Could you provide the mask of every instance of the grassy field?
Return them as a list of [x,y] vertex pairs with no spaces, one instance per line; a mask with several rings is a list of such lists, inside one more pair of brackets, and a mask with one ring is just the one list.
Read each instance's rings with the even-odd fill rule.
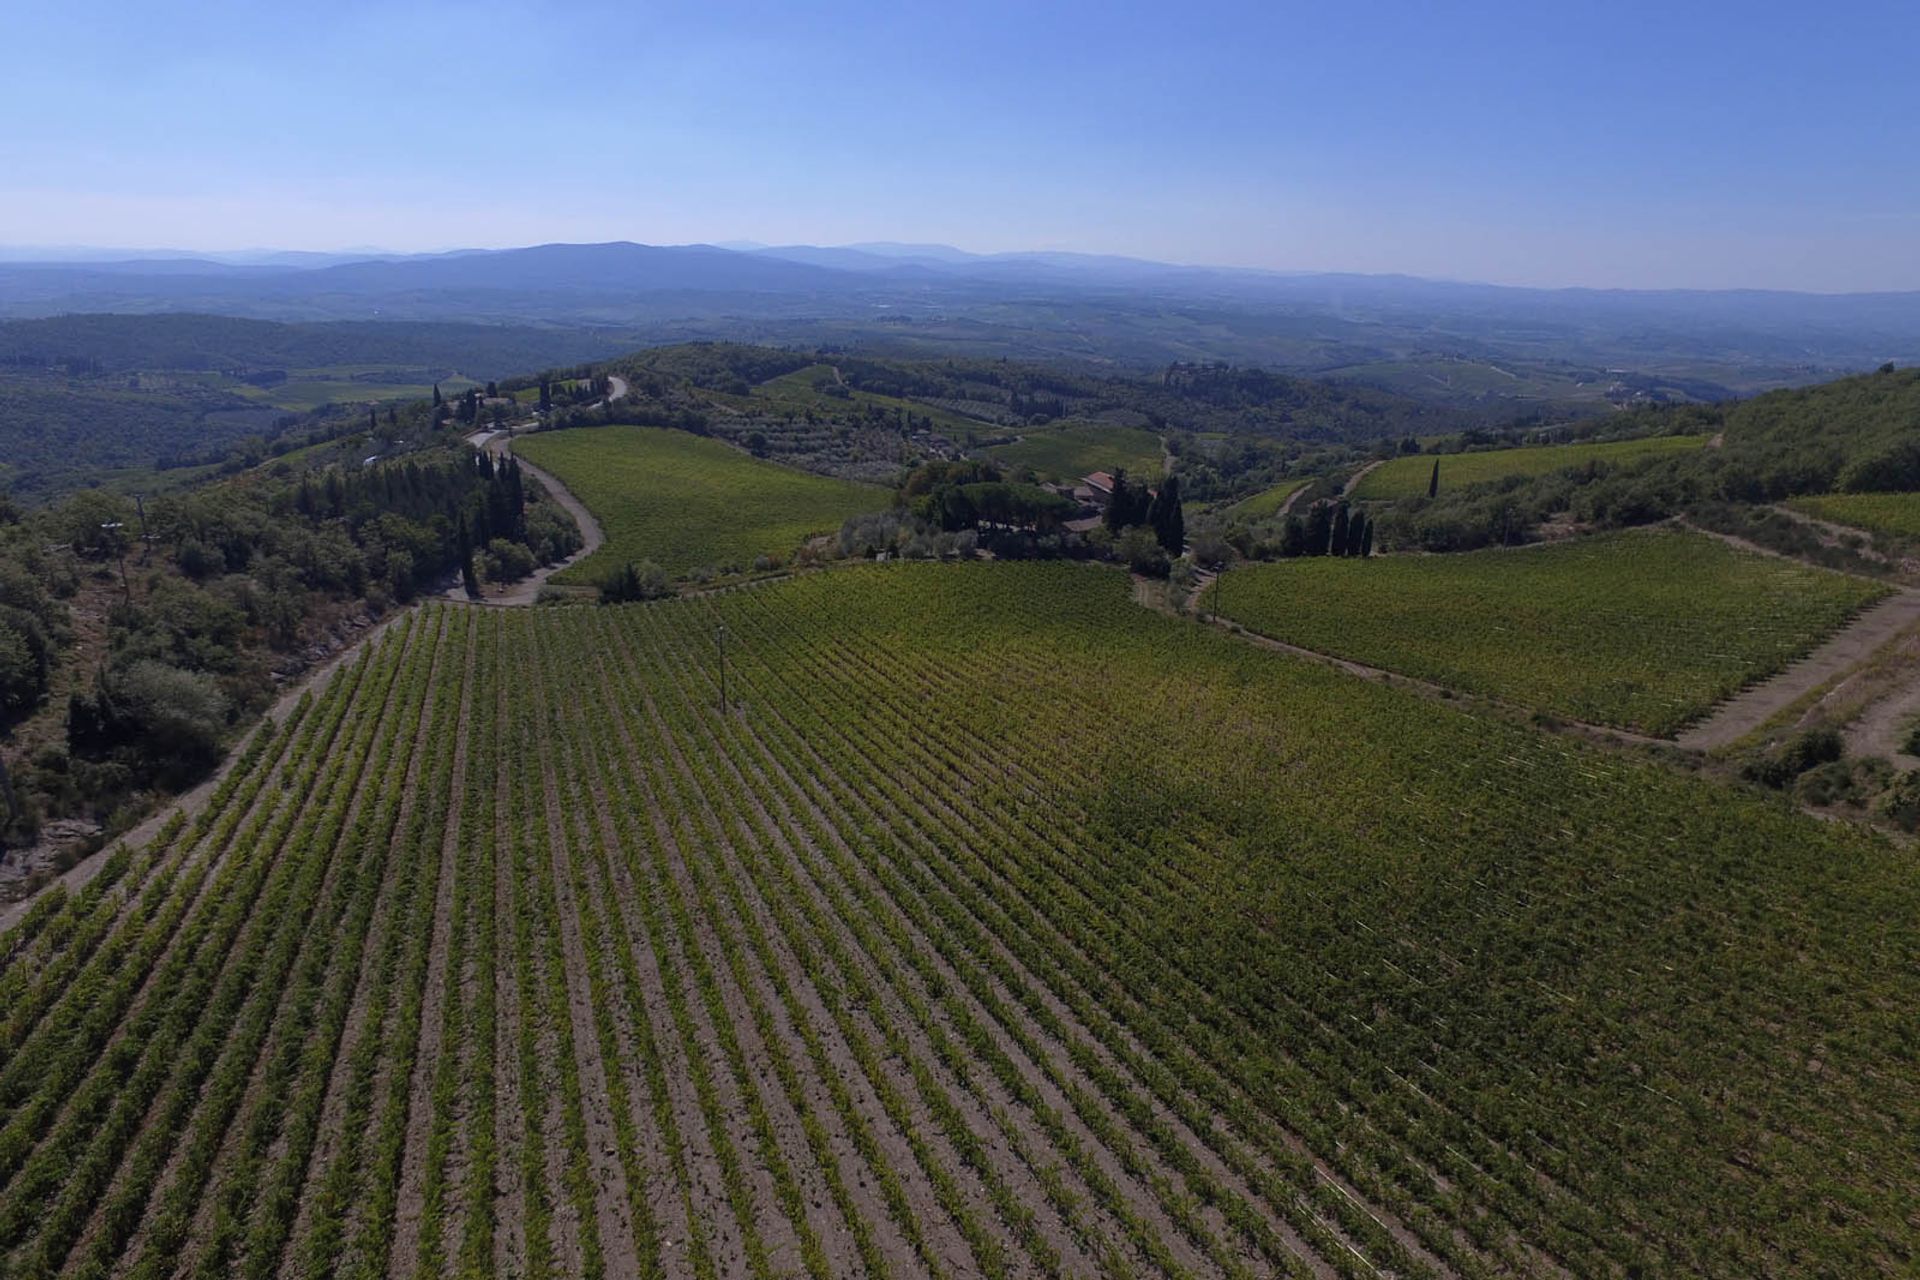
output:
[[555,582],[591,584],[627,562],[651,561],[674,574],[709,565],[747,565],[757,554],[787,554],[810,534],[835,530],[850,516],[887,508],[891,496],[884,489],[805,473],[754,458],[718,441],[663,428],[609,427],[534,434],[516,442],[515,449],[533,463],[553,472],[600,520],[608,540],[600,550],[555,576]]
[[1158,480],[1164,458],[1161,439],[1148,429],[1080,424],[1029,430],[1018,443],[996,447],[991,452],[995,458],[1013,467],[1031,467],[1039,477],[1068,483],[1097,470],[1113,471],[1123,467],[1131,478]]
[[1820,495],[1791,500],[1787,506],[1821,520],[1905,539],[1920,539],[1920,493],[1859,493]]
[[1670,735],[1720,701],[1808,651],[1886,589],[1870,582],[1736,550],[1701,534],[1638,530],[1543,547],[1441,556],[1392,556],[1369,560],[1303,559],[1233,571],[1223,612],[1252,629],[1290,643],[1571,718]]
[[1288,480],[1221,509],[1220,514],[1232,518],[1247,520],[1257,520],[1270,518],[1278,513],[1292,494],[1311,482],[1309,477]]
[[[327,370],[293,371],[288,381],[264,387],[223,379],[226,389],[260,403],[295,411],[308,411],[325,404],[356,404],[380,401],[425,398],[432,394],[432,384],[413,381],[355,378]],[[439,383],[443,396],[451,398],[481,384],[456,375]]]
[[[1755,795],[1347,677],[1130,604],[1124,576],[1079,565],[880,565],[660,606],[515,611],[436,606],[412,616],[246,753],[202,812],[0,936],[0,1259],[10,1275],[1054,1276],[1896,1275],[1920,1247],[1913,1011],[1920,1001],[1920,888],[1909,851]],[[720,710],[712,634],[728,627],[731,710]]]
[[1658,454],[1688,452],[1705,446],[1705,436],[1667,436],[1592,444],[1549,445],[1457,454],[1413,455],[1392,459],[1371,471],[1360,483],[1353,496],[1361,500],[1389,500],[1426,495],[1436,457],[1439,463],[1441,492],[1515,475],[1540,475],[1593,461],[1624,462]]

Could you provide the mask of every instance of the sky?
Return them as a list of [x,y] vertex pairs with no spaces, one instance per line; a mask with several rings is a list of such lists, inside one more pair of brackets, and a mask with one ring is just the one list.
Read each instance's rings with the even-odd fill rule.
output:
[[1200,264],[1377,272],[1531,285],[1849,290],[1920,289],[1920,5],[1873,0],[1622,3],[1334,2],[1182,3],[741,3],[223,0],[3,0],[0,39],[13,55],[0,85],[0,245],[425,250],[570,241],[841,243],[882,240],[947,243],[971,250],[1068,249]]

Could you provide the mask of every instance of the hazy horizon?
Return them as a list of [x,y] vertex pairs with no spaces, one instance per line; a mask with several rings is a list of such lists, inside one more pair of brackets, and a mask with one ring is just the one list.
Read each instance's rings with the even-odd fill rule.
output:
[[926,11],[837,0],[801,13],[757,5],[448,3],[246,6],[222,1],[164,14],[117,0],[86,0],[15,17],[16,48],[44,50],[0,84],[0,111],[35,124],[0,137],[12,198],[0,205],[0,245],[162,245],[199,253],[255,244],[307,252],[378,243],[397,253],[565,242],[844,244],[886,240],[960,245],[975,252],[1057,250],[1285,271],[1383,273],[1538,287],[1770,289],[1840,292],[1920,289],[1920,178],[1911,167],[1920,99],[1904,58],[1920,23],[1909,6],[1858,0],[1808,15],[1786,5],[1614,6],[1603,19],[1503,1],[1458,14],[1391,4],[1324,9],[1300,4],[1058,5],[1041,12],[1002,2]]

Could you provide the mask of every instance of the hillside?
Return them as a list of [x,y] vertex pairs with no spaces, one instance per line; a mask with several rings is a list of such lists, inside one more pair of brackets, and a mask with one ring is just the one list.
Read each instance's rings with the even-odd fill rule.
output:
[[[0,422],[6,423],[6,451],[0,457],[0,489],[35,502],[108,477],[115,471],[221,461],[245,443],[269,440],[325,406],[354,407],[426,397],[437,384],[449,395],[485,380],[553,365],[570,365],[630,348],[630,337],[594,330],[368,322],[294,325],[202,315],[71,315],[41,320],[0,322]],[[167,477],[154,477],[147,489],[167,487]]]

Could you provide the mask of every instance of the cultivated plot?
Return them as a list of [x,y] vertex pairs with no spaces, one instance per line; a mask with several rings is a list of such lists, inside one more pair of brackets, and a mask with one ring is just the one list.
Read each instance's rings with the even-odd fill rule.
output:
[[993,448],[993,457],[1010,466],[1032,468],[1040,477],[1070,483],[1091,472],[1123,469],[1134,479],[1158,480],[1164,462],[1162,440],[1153,432],[1140,428],[1081,423],[1036,429],[1026,432],[1018,442]]
[[1311,481],[1307,477],[1288,480],[1223,508],[1220,513],[1230,518],[1251,520],[1268,519],[1279,513],[1291,496]]
[[1873,582],[1735,549],[1705,535],[1664,530],[1617,533],[1546,546],[1446,555],[1294,560],[1234,570],[1220,611],[1253,630],[1302,647],[1571,718],[1669,736],[1719,702],[1803,655],[1887,590]]
[[1859,493],[1811,496],[1792,500],[1787,506],[1824,521],[1903,539],[1920,539],[1920,493]]
[[650,561],[673,574],[706,566],[747,566],[758,554],[785,555],[811,534],[837,530],[847,517],[887,508],[892,498],[886,489],[795,470],[755,458],[722,442],[674,430],[637,427],[607,427],[534,434],[515,441],[515,450],[552,473],[599,518],[608,540],[601,550],[554,576],[557,583],[596,583],[625,563]]
[[[948,565],[841,570],[718,597],[610,610],[427,609],[260,741],[203,812],[0,939],[0,1253],[10,1274],[333,1276],[1371,1276],[1894,1274],[1915,1251],[1911,1011],[1920,1000],[1920,896],[1906,852],[1733,790],[1450,709],[1133,607],[1119,574],[1063,565]],[[729,628],[724,709],[715,625]]]
[[1453,454],[1411,455],[1392,459],[1368,472],[1351,496],[1361,500],[1390,500],[1427,495],[1437,462],[1440,492],[1450,492],[1470,485],[1515,476],[1542,475],[1591,462],[1625,463],[1651,456],[1697,451],[1706,445],[1706,436],[1664,436],[1591,444],[1549,445]]

